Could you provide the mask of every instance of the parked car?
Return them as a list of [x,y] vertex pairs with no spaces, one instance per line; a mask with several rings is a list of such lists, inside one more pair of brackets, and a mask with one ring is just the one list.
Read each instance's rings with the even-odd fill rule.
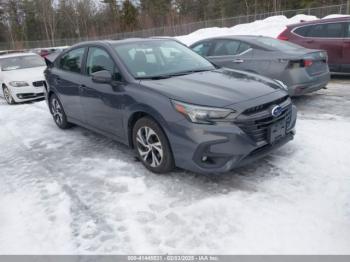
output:
[[45,97],[43,89],[44,85],[44,75],[43,73],[46,67],[45,61],[39,56],[33,53],[12,53],[14,54],[0,55],[0,82],[1,88],[0,95],[5,98],[8,104],[13,104],[37,99]]
[[207,39],[197,42],[190,46],[195,52],[205,57],[218,66],[247,71],[266,76],[281,81],[287,86],[290,96],[297,96],[314,91],[318,90],[326,86],[329,81],[330,77],[327,61],[327,56],[325,52],[317,50],[306,49],[300,46],[268,37],[260,36],[227,36]]
[[279,83],[261,76],[228,69],[217,69],[211,63],[188,48],[172,40],[148,39],[130,39],[117,41],[100,41],[83,43],[76,45],[59,55],[48,67],[45,73],[47,84],[47,100],[54,120],[59,128],[66,129],[72,123],[85,127],[115,139],[133,148],[146,168],[156,173],[165,173],[170,171],[176,166],[184,169],[202,173],[211,173],[226,172],[239,165],[245,164],[262,156],[284,144],[293,138],[296,119],[296,111],[286,91]]
[[345,17],[326,19],[322,19],[290,25],[277,37],[281,40],[284,40],[298,44],[307,48],[312,48],[326,50],[328,54],[328,60],[331,73],[350,73],[350,16]]

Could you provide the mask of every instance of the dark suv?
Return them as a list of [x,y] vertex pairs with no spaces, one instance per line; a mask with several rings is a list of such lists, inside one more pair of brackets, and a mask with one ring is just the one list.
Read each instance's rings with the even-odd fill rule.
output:
[[63,129],[68,128],[72,122],[115,139],[134,148],[139,158],[146,167],[155,173],[164,173],[172,170],[175,166],[201,173],[214,173],[228,171],[237,166],[253,160],[284,144],[293,138],[296,119],[296,110],[283,86],[273,80],[248,73],[226,69],[217,69],[209,62],[188,48],[172,40],[136,39],[118,41],[107,41],[89,42],[76,45],[60,54],[45,72],[48,85],[46,92],[50,110],[57,125]]
[[307,48],[327,50],[328,56],[328,61],[331,73],[350,73],[350,16],[346,17],[316,20],[309,22],[304,22],[297,24],[289,25],[277,38],[281,40],[286,40],[298,44]]

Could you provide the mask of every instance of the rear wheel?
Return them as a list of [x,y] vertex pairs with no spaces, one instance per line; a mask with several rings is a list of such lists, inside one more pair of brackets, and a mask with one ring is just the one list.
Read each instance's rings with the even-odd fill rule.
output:
[[152,119],[148,117],[145,117],[138,120],[135,124],[133,131],[133,142],[136,152],[144,166],[151,171],[155,173],[165,173],[169,172],[174,169],[174,162],[173,155],[168,141],[163,131],[157,123]]
[[57,126],[62,129],[66,129],[71,127],[71,124],[67,121],[67,117],[65,113],[62,105],[58,97],[54,94],[51,94],[49,102],[50,101],[49,106],[50,104],[50,110],[54,120]]
[[9,105],[11,105],[15,104],[15,102],[8,87],[4,86],[3,87],[3,91],[4,97],[6,101]]

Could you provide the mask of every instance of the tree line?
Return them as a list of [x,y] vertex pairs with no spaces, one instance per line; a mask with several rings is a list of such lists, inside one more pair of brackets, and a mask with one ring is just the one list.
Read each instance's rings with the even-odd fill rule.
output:
[[96,37],[122,32],[127,32],[157,27],[170,26],[198,21],[245,15],[257,14],[267,12],[277,12],[281,10],[298,9],[326,5],[347,3],[347,0],[0,0],[0,42],[12,43],[18,47],[23,41],[48,40],[53,46],[56,39]]

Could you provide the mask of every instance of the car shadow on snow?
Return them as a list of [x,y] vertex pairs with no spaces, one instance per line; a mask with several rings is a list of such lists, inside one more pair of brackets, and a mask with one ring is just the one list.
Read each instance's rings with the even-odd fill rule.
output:
[[[94,165],[109,166],[114,163],[122,163],[126,165],[126,170],[120,170],[116,167],[111,169],[105,168],[102,176],[97,179],[114,177],[117,181],[117,176],[128,176],[136,178],[142,178],[147,187],[151,188],[155,185],[159,186],[166,194],[177,198],[184,199],[190,198],[195,199],[217,194],[225,194],[236,191],[252,192],[258,192],[257,185],[263,182],[281,175],[285,175],[287,171],[281,169],[277,163],[281,159],[291,157],[295,149],[287,145],[284,147],[261,159],[246,166],[235,169],[227,173],[221,174],[199,174],[179,169],[167,174],[155,174],[149,171],[136,159],[134,151],[125,145],[83,128],[76,126],[71,129],[62,131],[66,133],[64,142],[59,137],[56,143],[60,144],[60,150],[69,150],[66,161],[66,165],[69,166],[73,176],[78,170],[74,170],[75,162],[81,163],[75,168],[88,170],[94,168]],[[46,156],[54,158],[56,153],[42,147],[43,145],[33,145],[32,152],[38,151],[45,152]],[[88,166],[82,167],[85,160]],[[63,166],[63,170],[68,170]]]

